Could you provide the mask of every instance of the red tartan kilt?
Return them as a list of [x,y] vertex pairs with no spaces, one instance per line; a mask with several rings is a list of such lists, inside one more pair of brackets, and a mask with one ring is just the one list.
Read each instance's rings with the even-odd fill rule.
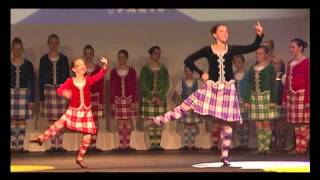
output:
[[60,119],[62,119],[66,127],[71,130],[81,132],[87,134],[95,134],[97,133],[97,129],[95,123],[93,119],[93,115],[92,114],[91,109],[87,110],[83,109],[77,110],[79,109],[70,108],[70,106]]
[[287,122],[294,123],[309,123],[310,121],[310,109],[305,107],[304,98],[305,100],[305,90],[303,89],[295,92],[288,90],[287,96],[286,109],[286,118]]
[[132,98],[130,95],[129,97],[125,97],[119,98],[121,97],[116,97],[115,104],[116,107],[114,112],[112,112],[113,117],[118,120],[132,119],[136,119],[138,115],[136,109],[135,111],[132,107]]

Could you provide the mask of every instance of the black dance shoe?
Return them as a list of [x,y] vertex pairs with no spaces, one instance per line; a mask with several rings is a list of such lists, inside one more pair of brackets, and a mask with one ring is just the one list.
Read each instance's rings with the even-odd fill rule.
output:
[[37,139],[33,139],[28,142],[33,143],[37,143],[40,147],[43,143],[43,141],[39,138],[35,138]]
[[77,164],[82,168],[88,168],[88,167],[84,162],[83,160],[78,160],[77,158],[76,163]]

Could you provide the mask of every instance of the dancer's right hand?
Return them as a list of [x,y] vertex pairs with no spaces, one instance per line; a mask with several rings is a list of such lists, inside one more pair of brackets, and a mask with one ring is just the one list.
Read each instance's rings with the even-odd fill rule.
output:
[[206,72],[204,72],[201,77],[204,82],[208,80],[209,78],[209,74]]

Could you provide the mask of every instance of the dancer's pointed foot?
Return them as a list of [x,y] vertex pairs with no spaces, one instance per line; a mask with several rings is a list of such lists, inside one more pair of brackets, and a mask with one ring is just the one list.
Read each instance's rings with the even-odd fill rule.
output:
[[229,159],[225,157],[221,159],[221,162],[224,164],[220,167],[229,167],[231,165],[228,160]]
[[43,141],[39,138],[35,138],[33,139],[32,139],[28,142],[33,143],[37,143],[40,147],[43,143]]
[[83,160],[78,160],[77,158],[76,163],[77,164],[82,168],[88,168],[88,167]]

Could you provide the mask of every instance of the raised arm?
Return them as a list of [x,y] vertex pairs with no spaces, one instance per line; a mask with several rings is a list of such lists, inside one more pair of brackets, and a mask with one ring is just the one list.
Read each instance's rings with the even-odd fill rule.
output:
[[87,80],[90,85],[98,81],[103,78],[107,71],[107,67],[108,61],[105,57],[101,57],[100,60],[103,64],[104,62],[104,64],[98,73],[88,77]]
[[244,54],[249,53],[254,51],[258,48],[262,41],[264,35],[263,33],[263,29],[260,23],[258,21],[255,26],[256,34],[256,36],[254,42],[248,45],[239,45],[233,46],[233,50],[234,54]]

